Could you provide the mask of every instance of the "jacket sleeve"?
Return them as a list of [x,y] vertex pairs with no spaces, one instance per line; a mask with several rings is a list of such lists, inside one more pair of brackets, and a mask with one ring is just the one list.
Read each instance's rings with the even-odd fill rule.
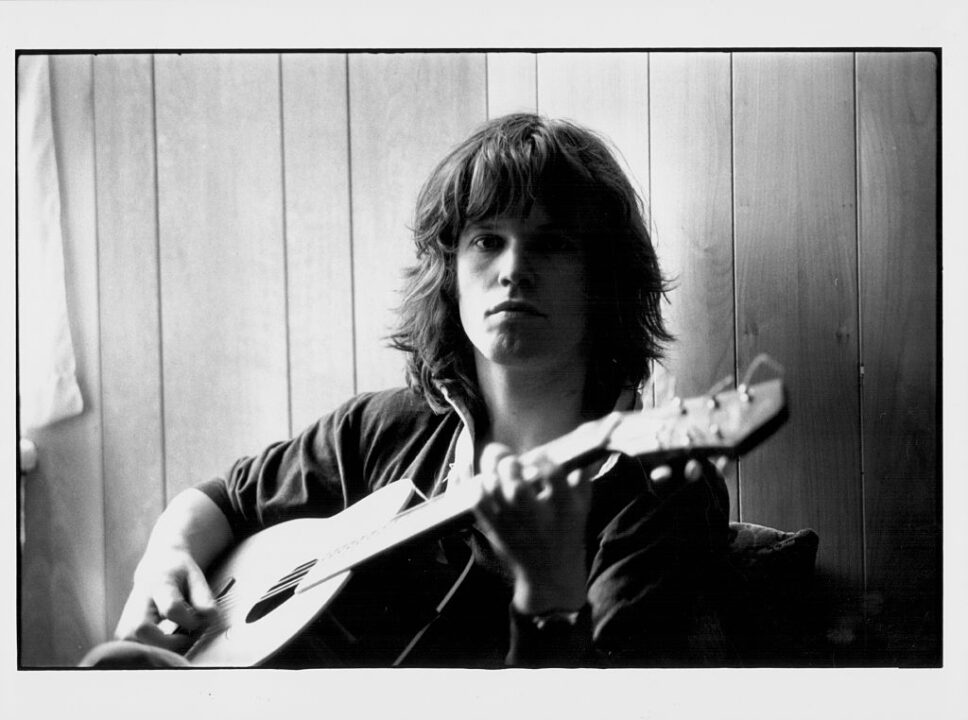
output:
[[[705,465],[702,478],[689,482],[678,474],[661,493],[648,478],[644,469],[623,473],[613,483],[597,492],[589,522],[589,561],[588,602],[573,622],[557,621],[543,625],[510,609],[510,641],[506,664],[525,667],[658,666],[694,664],[688,654],[688,634],[699,595],[728,538],[728,496],[723,479],[711,465]],[[642,477],[638,486],[630,482],[630,475]]]
[[728,543],[729,501],[723,477],[711,464],[705,463],[702,477],[689,482],[678,473],[662,492],[650,481],[627,502],[623,502],[598,531],[590,564],[588,595],[591,612],[592,643],[597,661],[610,665],[651,665],[666,666],[702,664],[700,658],[690,657],[690,631],[701,610],[705,591],[714,583]]
[[241,539],[261,529],[283,521],[300,517],[327,517],[341,511],[365,493],[362,483],[359,423],[359,402],[354,399],[315,423],[291,440],[274,443],[257,455],[240,458],[230,466],[224,476],[212,479],[196,486],[216,503],[228,519],[237,539]]

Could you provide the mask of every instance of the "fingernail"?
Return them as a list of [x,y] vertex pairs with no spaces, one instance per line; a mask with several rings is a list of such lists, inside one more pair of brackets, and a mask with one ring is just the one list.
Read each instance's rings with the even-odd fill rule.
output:
[[666,465],[655,467],[650,473],[650,479],[656,483],[664,483],[671,479],[672,475],[672,470],[670,466]]
[[702,468],[699,462],[693,459],[688,461],[685,467],[685,475],[688,480],[693,481],[700,479],[702,476]]

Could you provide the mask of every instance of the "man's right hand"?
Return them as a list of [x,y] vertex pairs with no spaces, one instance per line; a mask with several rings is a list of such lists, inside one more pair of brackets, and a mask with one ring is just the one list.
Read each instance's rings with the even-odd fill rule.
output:
[[186,634],[167,634],[158,624],[163,620],[168,620],[189,632],[199,630],[215,617],[216,604],[202,569],[209,566],[213,559],[233,542],[233,535],[226,517],[208,496],[196,489],[189,488],[174,497],[154,526],[144,555],[135,570],[133,588],[124,607],[115,632],[116,639],[138,641],[178,652],[186,650],[190,642]]
[[190,641],[188,635],[180,633],[168,634],[158,624],[165,618],[188,632],[200,630],[213,620],[216,612],[216,603],[204,574],[189,552],[182,549],[155,549],[144,555],[135,572],[134,586],[125,605],[115,632],[115,639],[132,640],[178,652],[185,651]]

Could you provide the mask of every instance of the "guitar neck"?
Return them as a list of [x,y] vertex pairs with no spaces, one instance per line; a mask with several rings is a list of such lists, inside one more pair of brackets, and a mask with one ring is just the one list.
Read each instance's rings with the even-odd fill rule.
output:
[[[302,592],[354,566],[472,511],[480,495],[482,485],[481,476],[475,476],[447,487],[446,491],[399,513],[388,522],[371,529],[321,556],[299,585],[297,592]],[[522,455],[522,464],[526,466],[543,459],[564,472],[590,462],[605,451],[610,433],[621,420],[622,413],[614,413],[600,421],[583,425],[571,433]]]
[[[615,451],[640,458],[647,463],[659,464],[675,457],[702,457],[710,455],[736,455],[760,442],[782,422],[785,399],[781,381],[774,380],[717,396],[680,401],[656,410],[623,413],[615,412],[596,421],[585,423],[566,435],[520,456],[523,467],[539,466],[559,472],[566,472],[586,465],[605,454]],[[478,502],[482,485],[481,476],[476,476],[449,487],[445,492],[399,513],[388,522],[363,532],[321,556],[300,584],[296,592],[302,592],[356,565],[470,512]]]
[[480,492],[480,480],[475,477],[456,490],[448,491],[402,511],[388,522],[354,538],[349,542],[321,556],[316,567],[324,579],[354,566],[438,527],[442,526],[472,511]]

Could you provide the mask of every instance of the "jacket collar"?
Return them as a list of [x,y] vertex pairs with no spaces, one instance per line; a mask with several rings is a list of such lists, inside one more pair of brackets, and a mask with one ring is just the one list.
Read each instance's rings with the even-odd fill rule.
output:
[[[438,383],[437,387],[449,405],[454,409],[461,421],[461,427],[455,444],[454,459],[444,479],[447,488],[458,484],[464,479],[474,476],[474,434],[475,430],[473,416],[460,398],[450,392],[445,383]],[[644,389],[642,385],[637,388],[627,388],[621,392],[612,410],[619,411],[641,411],[644,407],[642,396]],[[610,454],[595,477],[599,477],[612,468],[618,460],[620,453],[616,452]],[[439,492],[441,488],[435,488],[434,493]]]

